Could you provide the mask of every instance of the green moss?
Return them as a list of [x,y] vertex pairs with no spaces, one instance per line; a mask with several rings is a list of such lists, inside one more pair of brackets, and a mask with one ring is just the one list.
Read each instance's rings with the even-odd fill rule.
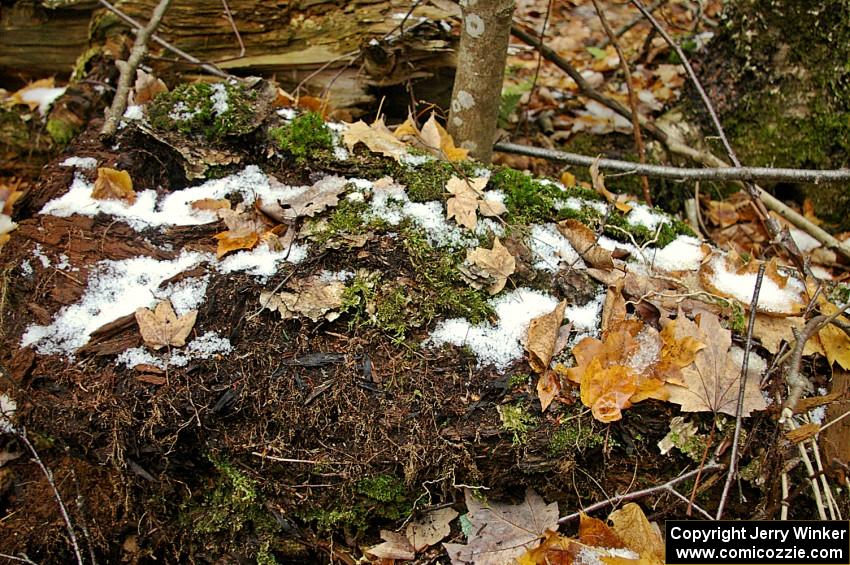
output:
[[63,146],[68,144],[79,131],[78,127],[64,120],[55,118],[52,118],[47,120],[46,129],[52,140],[57,144]]
[[361,479],[357,484],[356,491],[360,494],[366,496],[376,501],[388,503],[397,503],[405,501],[406,489],[403,482],[397,477],[390,475],[377,475],[379,476]]
[[840,283],[834,288],[830,294],[830,299],[837,305],[845,304],[850,301],[850,285],[846,283]]
[[473,176],[480,165],[469,161],[456,162],[454,163],[435,159],[415,167],[388,161],[385,173],[407,188],[408,198],[414,202],[424,202],[436,200],[444,200],[447,196],[445,185],[452,176],[467,177]]
[[344,199],[328,213],[325,219],[313,220],[312,226],[308,231],[313,234],[317,243],[324,244],[340,236],[360,235],[375,225],[365,223],[363,216],[369,205],[364,202],[354,202]]
[[[149,120],[153,127],[166,131],[178,131],[185,134],[201,136],[211,141],[219,141],[228,136],[244,135],[253,129],[254,111],[252,102],[256,99],[256,92],[245,88],[237,83],[223,82],[216,85],[205,83],[182,84],[172,91],[158,95],[150,104],[148,110]],[[227,109],[221,113],[215,109],[216,99],[226,96]]]
[[503,429],[513,434],[513,444],[516,446],[525,444],[527,441],[528,432],[534,428],[538,422],[537,418],[528,412],[522,403],[518,403],[513,405],[508,404],[497,407],[502,424]]
[[259,518],[259,513],[263,512],[259,500],[256,483],[244,475],[228,462],[212,457],[218,475],[214,488],[205,495],[202,503],[190,509],[191,528],[196,532],[206,534],[225,532],[232,534],[239,533],[247,524],[252,523]]
[[314,112],[307,112],[296,117],[290,123],[278,128],[269,129],[269,135],[281,150],[292,156],[298,164],[304,164],[311,160],[327,160],[331,158],[333,147],[333,139],[330,131],[321,116]]
[[346,502],[327,508],[312,508],[302,513],[301,517],[307,521],[314,523],[320,533],[329,534],[342,530],[356,534],[361,533],[376,520],[397,520],[409,515],[412,509],[411,498],[403,482],[393,475],[383,474],[373,477],[367,477],[358,481],[354,488],[355,492],[348,496]]
[[517,373],[510,376],[507,384],[508,388],[523,387],[528,385],[531,377],[526,373]]
[[604,444],[604,437],[595,430],[592,423],[583,422],[581,418],[577,418],[568,421],[552,434],[549,445],[549,452],[554,456],[561,456],[577,452],[582,453],[587,450]]
[[603,233],[615,239],[626,242],[634,241],[640,246],[648,242],[652,242],[653,247],[663,248],[681,235],[694,236],[693,230],[686,224],[676,219],[671,217],[669,222],[664,223],[654,230],[650,230],[644,226],[638,225],[633,225],[628,222],[628,215],[617,211],[608,216]]

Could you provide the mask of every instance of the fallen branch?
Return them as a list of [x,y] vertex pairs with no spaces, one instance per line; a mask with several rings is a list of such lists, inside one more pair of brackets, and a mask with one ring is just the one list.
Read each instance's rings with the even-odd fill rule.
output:
[[119,122],[122,118],[126,109],[128,96],[138,67],[148,50],[147,44],[150,37],[159,25],[172,0],[161,0],[155,8],[147,25],[138,30],[131,52],[126,62],[118,60],[115,65],[119,67],[120,74],[115,94],[105,122],[100,133],[101,137],[108,139],[115,135]]
[[[196,65],[207,72],[222,79],[228,79],[233,77],[213,64],[206,63],[182,50],[155,34],[151,34],[150,39],[165,49],[175,54],[189,63]],[[116,7],[106,0],[98,0],[101,5],[138,31],[144,28],[142,24]]]
[[[755,167],[713,167],[691,168],[643,164],[627,161],[603,158],[598,160],[600,169],[644,175],[650,177],[680,180],[719,181],[793,182],[820,184],[826,182],[843,182],[850,181],[850,169],[823,170]],[[589,167],[597,158],[578,154],[511,143],[497,143],[493,148],[498,151],[543,158],[548,160],[572,165]]]
[[653,494],[664,492],[668,492],[677,484],[692,478],[702,472],[707,471],[719,470],[725,467],[722,463],[710,462],[704,466],[681,475],[661,485],[621,495],[615,496],[587,507],[578,512],[573,513],[559,518],[558,524],[562,525],[566,523],[579,518],[582,514],[586,514],[609,506],[616,505],[622,502],[634,500]]

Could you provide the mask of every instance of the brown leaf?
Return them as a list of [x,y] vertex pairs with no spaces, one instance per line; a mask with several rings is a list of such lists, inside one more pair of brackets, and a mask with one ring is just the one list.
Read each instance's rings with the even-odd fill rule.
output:
[[[850,369],[850,339],[844,331],[832,324],[826,324],[818,333],[819,337],[827,358],[830,364],[836,363],[845,369]],[[822,298],[819,301],[819,308],[822,314],[828,316],[834,314],[838,309],[835,305]],[[848,318],[839,315],[838,320],[848,323]]]
[[101,167],[97,169],[98,174],[91,197],[100,200],[112,199],[125,201],[129,204],[133,204],[136,198],[131,177],[127,171],[121,171],[105,167]]
[[458,516],[458,512],[452,508],[448,507],[431,511],[416,520],[409,522],[405,530],[405,534],[410,544],[416,552],[421,551],[428,547],[436,545],[451,533],[450,523]]
[[546,504],[534,490],[528,488],[524,501],[516,506],[494,502],[483,502],[476,498],[470,489],[466,489],[465,494],[468,512],[467,517],[471,525],[471,534],[466,544],[448,543],[443,544],[453,563],[474,563],[478,565],[503,565],[524,554],[527,550],[538,546],[547,530],[557,531],[558,511],[557,503]]
[[[477,223],[477,213],[483,194],[483,190],[489,180],[485,177],[469,179],[462,179],[454,175],[447,183],[446,189],[452,196],[447,201],[447,219],[454,218],[457,223],[473,230]],[[488,202],[484,205],[487,213],[498,212],[498,203]]]
[[260,237],[256,231],[248,230],[242,230],[233,231],[230,230],[218,233],[214,237],[218,240],[217,249],[217,257],[220,259],[229,253],[233,251],[244,249],[252,249],[258,244]]
[[665,547],[659,530],[646,517],[640,506],[634,503],[627,503],[622,508],[611,513],[608,518],[613,524],[613,530],[626,547],[642,556],[650,559],[650,563],[660,565],[665,562]]
[[342,306],[343,296],[346,287],[342,282],[338,281],[325,282],[317,277],[311,277],[306,279],[293,281],[289,284],[290,290],[275,294],[268,291],[262,291],[260,295],[260,303],[263,308],[279,312],[283,319],[302,317],[307,317],[314,321],[318,321],[321,317],[331,322],[339,316],[338,309]]
[[[703,312],[699,317],[698,329],[688,330],[700,336],[698,341],[707,345],[696,354],[694,364],[682,371],[683,386],[667,384],[670,401],[681,405],[682,411],[689,412],[709,411],[735,415],[741,374],[741,367],[737,365],[730,354],[731,332],[723,328],[715,315]],[[743,416],[749,416],[752,411],[766,409],[766,404],[759,387],[759,379],[750,375],[747,380],[742,411]],[[677,319],[677,325],[683,328],[694,323],[684,317]]]
[[625,201],[626,195],[618,195],[611,192],[605,187],[604,179],[604,175],[599,169],[599,158],[596,158],[589,168],[594,190],[612,204],[619,210],[624,213],[630,212],[632,208]]
[[380,535],[384,542],[365,551],[370,554],[381,559],[402,560],[410,560],[415,559],[416,553],[406,536],[402,534],[387,530],[381,530]]
[[142,337],[146,345],[155,350],[168,346],[181,347],[185,345],[185,341],[194,326],[197,316],[197,310],[192,310],[181,316],[177,317],[169,300],[163,300],[157,304],[154,311],[147,308],[140,308],[136,310],[135,315]]
[[206,198],[194,201],[191,203],[191,207],[196,210],[209,211],[215,211],[223,209],[231,209],[231,202],[226,199],[218,199]]
[[492,250],[480,247],[467,251],[466,261],[458,267],[461,274],[470,285],[477,289],[487,287],[488,292],[492,295],[497,293],[503,289],[509,276],[514,273],[516,266],[516,260],[501,243],[499,239],[495,237]]
[[567,303],[565,299],[551,312],[533,319],[530,323],[527,336],[526,350],[529,354],[529,362],[533,370],[538,373],[542,373],[548,369],[552,358],[555,344],[563,319]]
[[568,240],[571,245],[587,264],[594,268],[601,269],[613,269],[614,265],[611,252],[601,247],[597,243],[597,234],[592,230],[577,220],[570,219],[557,223],[558,231]]
[[290,198],[268,203],[264,202],[259,205],[260,211],[281,222],[288,223],[302,217],[310,217],[331,207],[335,207],[339,201],[339,195],[344,192],[347,182],[343,177],[333,176],[327,176],[313,184],[310,188],[299,195]]
[[545,412],[548,407],[554,399],[560,393],[561,387],[560,379],[557,373],[552,370],[547,370],[539,377],[537,385],[537,391],[541,406],[541,412]]
[[581,513],[578,534],[578,541],[589,546],[620,549],[626,546],[620,539],[618,535],[604,522],[596,518],[590,517],[583,513]]
[[372,152],[393,158],[400,162],[402,156],[407,155],[408,151],[408,146],[394,136],[392,132],[386,127],[382,117],[369,126],[361,120],[355,123],[347,124],[342,134],[344,144],[351,150],[359,143],[365,144]]
[[608,367],[603,367],[600,359],[593,359],[584,372],[580,388],[582,404],[591,408],[594,418],[605,423],[616,421],[622,418],[622,410],[631,406],[630,398],[637,392],[636,376],[630,368],[622,365],[612,365]]
[[137,74],[132,94],[133,94],[132,104],[140,105],[144,105],[153,100],[159,93],[168,92],[168,88],[164,82],[151,73],[148,73],[141,69],[137,69]]
[[431,152],[440,158],[450,161],[461,161],[467,158],[469,150],[456,147],[450,134],[436,121],[434,113],[432,113],[429,119],[423,126],[421,132],[421,141]]

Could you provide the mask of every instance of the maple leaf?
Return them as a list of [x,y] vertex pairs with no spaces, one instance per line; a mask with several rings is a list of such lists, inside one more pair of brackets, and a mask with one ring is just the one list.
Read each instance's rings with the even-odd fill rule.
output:
[[327,176],[313,184],[310,188],[298,195],[284,199],[280,199],[276,202],[262,203],[258,206],[262,212],[281,222],[290,223],[300,217],[310,217],[330,207],[335,207],[338,203],[340,194],[344,192],[347,183],[346,179],[336,176]]
[[592,546],[611,548],[623,548],[624,544],[616,533],[603,521],[586,515],[583,512],[580,516],[580,521],[578,533],[578,538],[581,543]]
[[637,553],[651,565],[662,565],[665,560],[665,547],[658,527],[649,522],[639,505],[632,503],[627,503],[622,508],[611,513],[607,519],[612,522],[614,532],[625,545],[629,549]]
[[253,249],[259,242],[262,235],[268,230],[268,226],[263,222],[261,217],[253,209],[246,211],[240,205],[235,211],[228,208],[221,208],[216,211],[217,215],[223,220],[228,229],[213,236],[218,240],[217,255],[219,259],[233,251],[241,249]]
[[163,300],[158,303],[153,311],[147,308],[140,308],[136,310],[135,317],[145,344],[155,350],[168,346],[181,347],[185,345],[185,340],[193,329],[197,316],[197,310],[192,310],[179,317],[175,314],[170,300]]
[[533,319],[530,323],[526,343],[526,350],[529,354],[529,362],[533,370],[538,373],[542,373],[548,369],[553,355],[556,341],[558,337],[560,327],[563,320],[567,303],[565,299],[551,312]]
[[100,167],[97,171],[97,176],[92,193],[92,198],[103,200],[109,199],[122,200],[129,204],[133,204],[136,198],[131,177],[127,171],[121,171],[105,167]]
[[408,154],[408,146],[394,136],[384,123],[382,116],[370,126],[361,120],[354,123],[347,123],[342,133],[343,141],[350,151],[359,143],[365,144],[372,152],[393,158],[400,162],[402,157]]
[[451,533],[450,523],[458,516],[458,512],[451,508],[442,508],[427,513],[419,518],[408,523],[403,534],[385,530],[381,530],[380,535],[384,542],[365,551],[370,554],[383,559],[411,560],[419,552],[441,541]]
[[542,538],[548,530],[556,530],[558,526],[558,510],[557,503],[546,504],[534,490],[529,488],[522,503],[515,505],[479,501],[469,488],[464,491],[468,511],[467,518],[471,526],[472,533],[465,544],[447,543],[443,544],[451,560],[454,565],[503,565],[524,554],[527,550],[538,546]]
[[454,141],[450,134],[436,121],[434,113],[432,113],[429,119],[423,126],[421,133],[421,137],[423,144],[439,157],[447,159],[449,161],[461,161],[467,158],[469,150],[462,148],[455,147]]
[[406,536],[402,534],[387,530],[380,530],[380,536],[385,542],[366,550],[366,552],[381,559],[402,560],[411,560],[416,558],[416,551]]
[[[683,386],[668,383],[666,387],[669,393],[669,401],[681,405],[681,409],[686,412],[709,411],[735,415],[741,374],[741,368],[730,354],[731,332],[723,328],[715,315],[705,312],[698,316],[698,329],[690,329],[707,346],[696,353],[694,364],[682,371]],[[766,409],[766,404],[759,388],[759,377],[751,375],[747,379],[742,410],[742,416],[749,416],[752,411]],[[681,321],[677,320],[680,326],[697,325],[683,317]]]
[[495,238],[492,249],[478,247],[473,250],[467,250],[466,262],[458,267],[461,274],[472,287],[478,289],[486,287],[490,295],[497,293],[503,289],[509,276],[514,273],[516,266],[516,260],[501,243],[499,238]]
[[[827,324],[817,333],[826,356],[830,364],[836,363],[846,370],[850,368],[850,339],[846,333],[841,329],[832,324]],[[835,305],[829,302],[821,296],[819,298],[819,308],[822,314],[828,316],[833,315],[838,309]],[[847,324],[849,320],[843,316],[839,316],[838,320]]]
[[501,202],[490,200],[485,200],[483,190],[488,181],[487,177],[464,179],[454,176],[447,181],[446,190],[452,195],[447,201],[447,219],[454,218],[457,223],[473,230],[477,223],[477,212],[488,217],[499,216],[507,211],[506,207]]
[[262,308],[279,312],[284,320],[303,316],[317,322],[321,317],[331,322],[340,315],[338,310],[342,305],[345,286],[341,281],[323,281],[317,277],[310,277],[306,279],[293,281],[289,285],[291,290],[275,294],[268,291],[262,291],[260,295],[260,301]]

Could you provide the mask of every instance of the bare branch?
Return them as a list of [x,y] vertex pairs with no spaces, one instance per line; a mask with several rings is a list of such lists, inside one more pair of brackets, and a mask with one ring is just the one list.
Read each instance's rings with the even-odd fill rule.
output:
[[[639,23],[644,20],[643,14],[636,16],[614,32],[614,37],[619,38]],[[667,2],[667,0],[657,0],[646,9],[650,12],[653,12]],[[613,42],[610,36],[602,41],[597,47],[600,49],[604,49]]]
[[150,37],[159,25],[172,0],[160,0],[153,12],[148,24],[137,32],[133,47],[127,61],[115,61],[120,70],[120,74],[115,94],[106,120],[100,132],[101,137],[110,138],[114,136],[117,130],[119,120],[123,117],[126,107],[131,85],[135,79],[137,67],[147,53],[147,44]]

